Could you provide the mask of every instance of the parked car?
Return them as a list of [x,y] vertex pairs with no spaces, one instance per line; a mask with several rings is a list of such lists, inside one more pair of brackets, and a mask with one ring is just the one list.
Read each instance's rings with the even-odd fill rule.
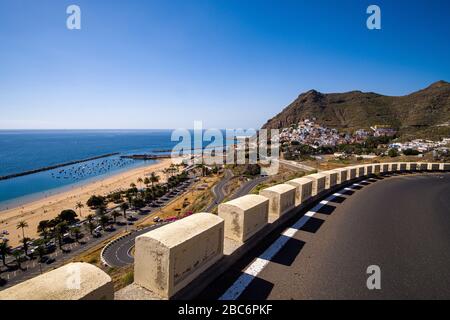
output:
[[51,257],[50,258],[49,257],[45,263],[47,264],[50,264],[56,261],[56,259]]
[[56,244],[51,242],[49,244],[48,242],[45,246],[45,251],[48,253],[50,253],[56,250]]
[[39,263],[46,263],[49,258],[48,256],[43,256],[43,257],[39,259]]
[[100,231],[94,231],[93,233],[93,237],[96,238],[100,238],[102,235]]

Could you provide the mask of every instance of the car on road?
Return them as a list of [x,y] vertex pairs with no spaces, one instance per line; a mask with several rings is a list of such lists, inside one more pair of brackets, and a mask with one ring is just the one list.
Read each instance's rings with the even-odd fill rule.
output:
[[154,217],[153,220],[153,222],[160,222],[163,220],[161,218],[157,216],[158,217]]
[[100,231],[96,231],[94,230],[93,234],[92,234],[94,238],[100,238],[102,235]]
[[56,249],[56,245],[54,244],[47,244],[49,245],[45,245],[45,252],[47,253],[51,253],[55,251]]
[[110,232],[116,231],[116,227],[115,229],[112,225],[107,227],[106,226],[105,231]]

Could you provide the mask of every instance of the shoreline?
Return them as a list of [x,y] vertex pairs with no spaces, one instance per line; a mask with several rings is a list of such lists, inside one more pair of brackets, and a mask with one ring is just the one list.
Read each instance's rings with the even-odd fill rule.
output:
[[[150,160],[153,163],[147,164],[145,163],[149,160],[144,160],[143,164],[126,168],[122,168],[114,171],[91,177],[65,185],[60,186],[29,194],[25,195],[15,198],[3,201],[0,201],[0,214],[4,211],[15,209],[26,205],[30,203],[38,200],[42,198],[61,194],[62,193],[73,190],[73,189],[87,185],[91,183],[96,182],[119,175],[131,170],[142,168],[157,164],[161,159],[158,160]],[[0,219],[1,221],[1,214]]]
[[[159,160],[155,163],[130,169],[125,171],[92,181],[88,181],[82,185],[74,186],[70,189],[59,192],[49,195],[43,195],[37,199],[28,202],[13,208],[5,210],[0,210],[0,232],[4,230],[9,232],[8,238],[12,247],[18,246],[22,236],[21,231],[16,229],[17,223],[22,220],[26,221],[30,227],[25,229],[25,236],[32,238],[37,238],[37,226],[40,221],[53,219],[63,210],[68,209],[72,209],[76,211],[81,220],[88,215],[94,213],[85,204],[88,198],[93,195],[105,195],[116,190],[128,188],[131,182],[137,183],[137,178],[143,178],[152,172],[158,173],[163,183],[166,179],[162,171],[168,167],[174,162],[171,158]],[[80,217],[80,211],[75,209],[76,202],[81,202],[86,206],[81,211],[83,216]]]

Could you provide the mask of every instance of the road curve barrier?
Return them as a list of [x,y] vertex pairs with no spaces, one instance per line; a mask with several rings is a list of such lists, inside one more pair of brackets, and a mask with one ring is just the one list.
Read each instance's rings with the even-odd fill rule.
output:
[[[0,292],[0,299],[111,299],[115,293],[115,299],[187,299],[192,298],[228,269],[272,232],[285,225],[288,221],[325,196],[357,181],[363,180],[377,174],[394,174],[423,171],[436,172],[450,171],[450,163],[422,162],[402,162],[398,163],[381,163],[356,165],[309,175],[263,189],[256,195],[246,195],[219,205],[219,214],[198,213],[163,226],[145,233],[136,238],[134,274],[134,283],[114,293],[110,277],[97,267],[84,263],[72,263],[7,289]],[[78,291],[67,286],[73,274],[72,269],[80,270]]]
[[337,172],[332,170],[327,170],[329,171],[322,171],[321,174],[325,175],[326,180],[325,181],[325,189],[329,189],[333,187],[337,184],[338,177],[338,173]]
[[86,263],[77,262],[68,264],[6,289],[0,292],[0,300],[112,300],[114,297],[114,290],[111,277],[99,268],[93,265]]
[[311,198],[312,194],[312,186],[313,182],[309,179],[303,177],[287,181],[286,184],[290,184],[296,188],[295,205],[295,206],[299,206],[302,202],[303,203],[310,198]]
[[312,181],[312,196],[317,196],[321,194],[322,194],[325,189],[326,177],[324,174],[320,173],[315,173],[304,177]]
[[164,299],[168,299],[193,280],[209,267],[222,258],[224,241],[224,220],[216,215],[208,213],[198,213],[146,233],[137,237],[135,247],[134,282],[138,285],[157,294]]
[[246,195],[219,205],[218,210],[218,214],[224,221],[224,227],[225,237],[241,243],[245,242],[268,224],[269,206],[269,199],[260,195],[255,195]]
[[269,199],[269,217],[272,221],[277,219],[295,207],[295,200],[296,190],[294,186],[287,184],[279,184],[274,186],[264,189],[259,192],[260,195]]

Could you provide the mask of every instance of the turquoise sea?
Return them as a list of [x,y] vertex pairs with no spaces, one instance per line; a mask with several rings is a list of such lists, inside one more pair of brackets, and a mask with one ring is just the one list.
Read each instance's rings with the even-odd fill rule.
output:
[[65,190],[96,179],[135,167],[146,165],[154,161],[148,161],[121,159],[119,155],[159,153],[169,152],[179,141],[171,141],[172,130],[0,130],[0,176],[8,175],[102,155],[113,153],[120,153],[117,155],[85,162],[6,180],[0,180],[0,209],[18,205],[44,195],[48,195]]

